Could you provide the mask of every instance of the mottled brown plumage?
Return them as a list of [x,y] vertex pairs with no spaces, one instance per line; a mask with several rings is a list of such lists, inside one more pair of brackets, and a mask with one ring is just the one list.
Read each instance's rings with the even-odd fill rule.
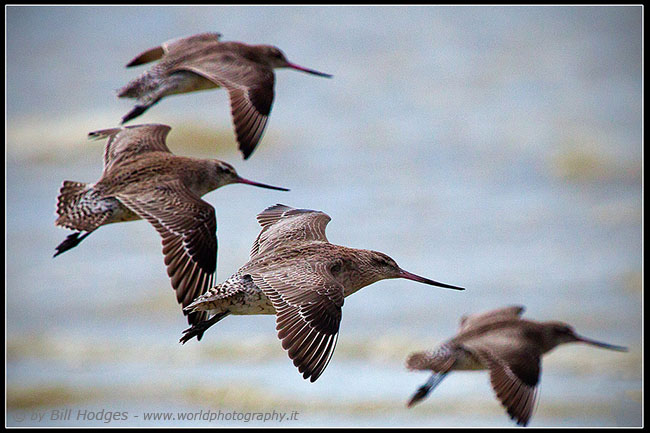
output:
[[[95,131],[88,134],[95,139],[108,138],[105,148],[103,174],[95,184],[65,181],[58,196],[56,225],[77,231],[58,246],[56,256],[74,247],[93,231],[104,225],[119,222],[144,219],[151,223],[162,237],[163,252],[168,273],[179,303],[186,306],[212,286],[217,256],[216,219],[214,208],[201,199],[202,195],[227,184],[242,183],[268,188],[286,190],[250,181],[240,177],[232,166],[222,161],[192,158],[173,155],[167,147],[165,140],[171,128],[165,125],[149,124]],[[189,324],[204,321],[205,313],[188,315]]]
[[210,327],[228,314],[275,314],[278,334],[284,348],[305,379],[315,380],[321,375],[332,356],[338,336],[344,298],[377,281],[388,278],[404,278],[436,286],[461,290],[463,289],[427,279],[402,270],[390,257],[375,251],[356,249],[330,244],[325,235],[325,228],[330,220],[329,216],[319,211],[293,208],[279,204],[266,209],[257,216],[262,228],[252,247],[250,260],[225,282],[209,290],[185,309],[190,312],[210,311],[215,315],[210,320],[187,329],[181,339],[183,343]]
[[250,45],[239,42],[221,42],[219,33],[205,33],[166,42],[160,46],[147,50],[128,63],[127,68],[157,60],[161,61],[117,92],[119,97],[134,98],[138,101],[136,107],[123,118],[123,123],[137,117],[165,96],[222,87],[227,90],[230,98],[232,115],[239,147],[246,159],[252,154],[264,131],[274,98],[274,68],[290,68],[321,76],[330,77],[332,76],[290,63],[278,48],[267,45]]
[[407,368],[414,370],[431,370],[433,374],[427,383],[418,389],[409,402],[409,408],[421,400],[451,371],[468,370],[489,370],[491,384],[499,400],[512,418],[520,425],[527,425],[534,410],[541,367],[541,357],[560,344],[574,342],[581,342],[613,350],[625,351],[626,348],[599,342],[579,336],[569,325],[558,322],[538,322],[525,320],[520,317],[524,310],[524,306],[511,306],[484,313],[462,317],[458,334],[434,350],[411,354],[407,360]]

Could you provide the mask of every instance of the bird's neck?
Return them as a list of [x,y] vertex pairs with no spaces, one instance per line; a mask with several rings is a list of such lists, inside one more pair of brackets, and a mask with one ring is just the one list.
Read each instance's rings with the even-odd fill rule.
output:
[[543,324],[537,324],[538,326],[537,332],[539,333],[539,337],[541,352],[545,354],[551,351],[563,342],[557,340],[557,339],[552,332],[551,328],[543,326]]
[[214,175],[217,172],[213,161],[209,160],[197,159],[192,158],[194,169],[190,170],[186,170],[180,175],[183,176],[185,185],[196,194],[200,197],[224,185],[222,178]]
[[349,296],[362,288],[384,279],[371,264],[370,252],[366,250],[353,249],[349,248],[349,257],[343,263],[342,270],[340,274],[342,278],[348,283],[343,284],[345,288],[345,296]]

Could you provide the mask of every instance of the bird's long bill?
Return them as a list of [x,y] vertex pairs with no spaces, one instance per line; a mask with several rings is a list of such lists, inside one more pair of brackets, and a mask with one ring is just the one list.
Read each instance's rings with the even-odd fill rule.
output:
[[334,76],[333,75],[321,72],[311,69],[303,67],[293,63],[287,62],[287,67],[304,72],[311,74],[328,78],[332,78]]
[[464,288],[446,284],[432,280],[413,274],[402,269],[400,269],[399,278],[403,278],[423,283],[439,287],[457,290],[465,290]]
[[288,191],[290,190],[286,188],[273,186],[257,182],[252,181],[241,177],[239,177],[236,183],[240,183],[254,186],[264,188],[283,191]]
[[580,336],[576,336],[576,341],[599,347],[611,350],[619,351],[623,352],[627,352],[628,350],[626,347],[614,345],[594,340],[584,337]]

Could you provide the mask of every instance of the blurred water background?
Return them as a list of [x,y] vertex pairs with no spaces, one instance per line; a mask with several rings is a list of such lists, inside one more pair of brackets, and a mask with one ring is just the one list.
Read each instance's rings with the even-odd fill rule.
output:
[[[404,404],[428,375],[406,371],[402,365],[409,352],[433,347],[454,334],[460,315],[516,303],[526,305],[529,319],[570,321],[583,335],[631,348],[625,355],[580,345],[563,346],[544,358],[540,401],[531,426],[638,426],[642,424],[642,36],[640,7],[6,7],[6,394],[9,425],[107,425],[102,421],[52,420],[52,410],[126,411],[128,420],[110,422],[110,426],[147,425],[422,426],[513,426],[493,394],[487,373],[457,373],[449,376],[425,402],[408,411]],[[141,221],[103,227],[76,248],[52,260],[53,249],[69,232],[54,226],[55,199],[62,180],[94,182],[101,174],[103,143],[86,140],[88,131],[116,126],[132,102],[117,99],[114,91],[145,69],[123,67],[135,55],[167,40],[206,31],[220,31],[224,39],[278,45],[291,61],[335,75],[329,80],[287,70],[276,71],[276,98],[266,133],[253,156],[244,162],[237,151],[225,91],[209,91],[167,98],[134,122],[170,124],[169,146],[177,154],[220,158],[233,164],[243,177],[292,188],[289,194],[234,185],[204,196],[218,210],[218,281],[224,280],[247,261],[249,248],[258,232],[255,214],[273,203],[323,210],[332,217],[327,236],[334,243],[386,252],[408,271],[468,288],[465,292],[448,291],[403,280],[386,280],[346,299],[338,347],[324,375],[315,383],[304,382],[279,344],[273,317],[230,317],[209,330],[201,342],[177,343],[186,322],[179,311],[164,268],[159,237],[151,226]],[[144,421],[145,411],[220,411],[298,411],[296,421]],[[40,422],[29,419],[36,413],[46,414]]]

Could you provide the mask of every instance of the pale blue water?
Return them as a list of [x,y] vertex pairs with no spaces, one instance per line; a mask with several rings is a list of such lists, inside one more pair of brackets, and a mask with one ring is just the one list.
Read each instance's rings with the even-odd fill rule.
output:
[[[461,315],[513,303],[525,304],[530,319],[570,321],[583,335],[631,347],[627,355],[583,347],[561,347],[545,359],[540,402],[531,426],[603,426],[642,425],[641,8],[627,7],[7,7],[6,292],[8,425],[77,425],[76,421],[43,421],[26,424],[32,414],[66,408],[130,412],[130,418],[110,425],[217,425],[204,421],[143,421],[145,411],[299,410],[299,420],[285,423],[225,422],[219,425],[356,426],[512,426],[492,393],[486,373],[453,374],[420,406],[408,411],[403,405],[427,376],[405,371],[402,364],[409,352],[428,348],[453,335]],[[165,272],[156,231],[144,222],[105,226],[73,250],[52,260],[53,249],[69,232],[53,226],[56,194],[63,179],[93,182],[101,172],[102,143],[85,141],[88,131],[115,126],[131,105],[115,97],[114,91],[141,71],[123,68],[134,55],[166,40],[203,31],[220,31],[226,40],[276,44],[296,63],[334,74],[331,80],[283,70],[276,72],[276,98],[265,137],[250,160],[242,162],[231,139],[221,154],[213,146],[202,153],[229,161],[245,177],[291,188],[289,194],[239,186],[228,186],[204,197],[218,210],[218,281],[225,279],[246,261],[258,228],[254,215],[275,202],[326,211],[332,218],[327,237],[334,243],[383,251],[411,272],[468,288],[461,293],[395,280],[380,282],[346,299],[338,348],[324,375],[315,383],[304,382],[276,340],[273,317],[231,317],[210,330],[201,342],[180,346],[177,341],[186,324],[175,303]],[[232,135],[226,93],[213,91],[167,98],[136,121],[171,124],[171,138],[183,143],[183,126]],[[181,154],[193,149],[171,148]]]

